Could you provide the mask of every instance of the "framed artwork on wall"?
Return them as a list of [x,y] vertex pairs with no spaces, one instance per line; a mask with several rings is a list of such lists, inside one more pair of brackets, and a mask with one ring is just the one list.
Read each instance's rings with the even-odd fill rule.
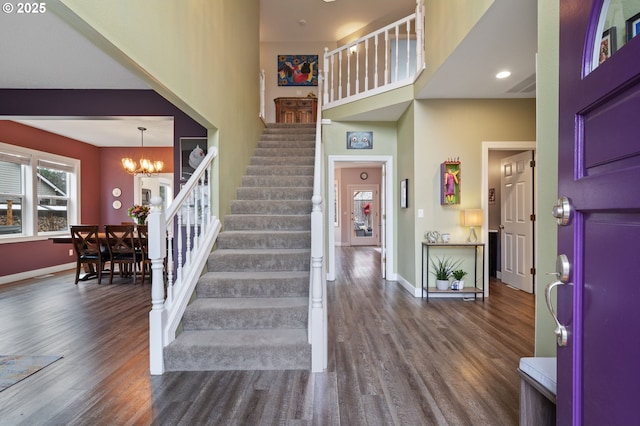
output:
[[455,161],[449,160],[442,163],[440,172],[441,178],[441,205],[447,205],[460,204],[460,161]]
[[402,179],[400,183],[400,207],[403,208],[408,208],[408,179]]
[[191,138],[180,138],[180,182],[184,183],[188,180],[207,154],[207,138],[201,137],[195,137]]
[[318,86],[318,55],[281,55],[278,55],[278,86]]
[[348,131],[346,134],[347,139],[346,140],[347,145],[347,149],[373,149],[373,131]]
[[640,13],[637,13],[626,21],[626,31],[627,41],[629,41],[640,33]]

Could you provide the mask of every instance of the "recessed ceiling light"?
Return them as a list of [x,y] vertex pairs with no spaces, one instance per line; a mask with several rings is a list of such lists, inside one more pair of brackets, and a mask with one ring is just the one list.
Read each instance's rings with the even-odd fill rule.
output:
[[307,23],[308,22],[304,19],[300,19],[299,18],[298,23],[301,26],[305,26]]
[[511,73],[510,71],[502,71],[496,74],[496,78],[501,79],[503,79],[508,77],[512,74]]
[[322,0],[325,2],[333,2],[336,0]]

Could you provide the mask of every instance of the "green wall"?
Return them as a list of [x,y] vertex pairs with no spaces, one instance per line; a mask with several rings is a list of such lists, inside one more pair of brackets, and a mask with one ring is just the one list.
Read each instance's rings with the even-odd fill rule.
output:
[[[246,165],[262,131],[262,124],[258,117],[259,107],[259,8],[253,0],[194,0],[187,2],[148,0],[60,0],[51,2],[50,7],[98,46],[140,77],[158,92],[208,129],[210,137],[209,145],[217,145],[222,161],[216,163],[217,175],[213,180],[219,192],[218,214],[223,215],[229,211],[230,200],[235,198],[235,189],[239,184]],[[242,64],[241,71],[229,72],[230,64]]]
[[[482,172],[481,155],[482,141],[536,141],[535,99],[499,100],[457,99],[443,100],[416,100],[415,105],[415,138],[413,155],[415,164],[413,201],[413,210],[423,209],[425,218],[416,217],[413,239],[412,256],[399,257],[399,270],[410,271],[410,265],[414,263],[413,273],[402,277],[417,287],[421,286],[421,245],[426,231],[450,232],[453,241],[465,241],[469,231],[459,225],[460,209],[479,208],[481,204],[481,184]],[[453,206],[440,204],[440,164],[450,158],[458,158],[461,162],[460,180],[461,203]]]
[[[422,167],[414,154],[415,148],[415,110],[413,102],[398,122],[398,150],[397,164],[394,188],[399,188],[401,180],[408,179],[408,208],[400,208],[399,193],[395,197],[397,232],[397,240],[401,242],[413,242],[416,231],[416,211],[415,206],[416,194],[420,191],[417,187],[415,177],[416,169]],[[401,243],[396,246],[396,267],[398,275],[405,278],[412,276],[416,266],[412,244]]]
[[557,175],[558,163],[558,116],[559,6],[557,1],[549,0],[538,0],[538,55],[537,90],[538,112],[538,141],[537,160],[541,170],[544,166],[544,173],[538,173],[537,198],[538,207],[537,226],[537,250],[536,255],[538,272],[536,276],[536,307],[535,356],[556,356],[556,344],[554,332],[555,324],[547,309],[544,298],[544,288],[551,278],[545,273],[554,271],[557,251],[557,225],[550,212],[558,197]]

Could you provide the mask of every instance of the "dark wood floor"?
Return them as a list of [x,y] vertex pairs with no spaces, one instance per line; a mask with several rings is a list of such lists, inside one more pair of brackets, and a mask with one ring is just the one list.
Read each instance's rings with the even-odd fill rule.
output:
[[488,301],[434,300],[427,303],[410,295],[397,284],[379,279],[378,254],[373,248],[337,248],[338,272],[335,283],[329,283],[329,365],[326,373],[314,374],[304,371],[232,372],[189,372],[150,376],[148,365],[148,321],[150,286],[125,283],[97,285],[95,280],[74,285],[72,271],[0,287],[0,354],[59,354],[65,358],[0,393],[0,425],[197,425],[204,424],[253,425],[517,425],[519,384],[516,368],[520,357],[533,355],[534,296],[492,282]]

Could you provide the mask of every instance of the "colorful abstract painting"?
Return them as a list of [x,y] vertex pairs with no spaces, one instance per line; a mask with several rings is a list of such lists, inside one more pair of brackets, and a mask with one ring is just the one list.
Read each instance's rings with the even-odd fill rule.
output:
[[318,86],[318,55],[278,55],[278,86]]

